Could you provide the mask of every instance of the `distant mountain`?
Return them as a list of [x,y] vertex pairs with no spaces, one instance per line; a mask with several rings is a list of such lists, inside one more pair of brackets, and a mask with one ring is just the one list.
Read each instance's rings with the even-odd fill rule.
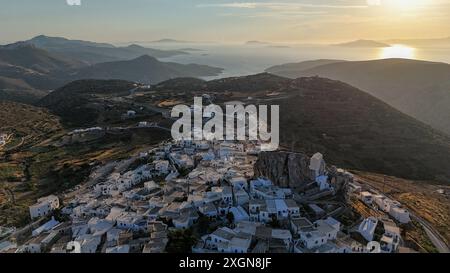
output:
[[30,44],[25,43],[21,43],[14,46],[11,45],[0,48],[0,62],[35,70],[36,72],[43,73],[49,73],[53,71],[69,70],[70,69],[80,67],[83,65],[81,62],[68,58],[54,54],[52,54],[47,51]]
[[43,35],[39,35],[25,42],[29,43],[41,48],[52,49],[50,48],[58,49],[63,48],[86,47],[97,47],[116,48],[112,44],[104,43],[99,43],[87,41],[79,40],[70,40],[65,38],[59,37],[51,37]]
[[282,45],[269,45],[266,47],[271,48],[275,48],[284,49],[291,48],[290,46]]
[[355,40],[357,41],[345,42],[347,43],[334,44],[334,46],[344,47],[367,48],[372,48],[389,47],[390,45],[386,43],[379,42],[371,40]]
[[[214,76],[221,73],[222,69],[204,65],[168,63],[159,62],[156,58],[147,56],[150,53],[161,56],[170,56],[174,54],[188,54],[181,51],[166,51],[150,49],[137,45],[132,45],[121,48],[117,48],[111,45],[53,37],[39,36],[28,41],[14,43],[0,47],[0,98],[21,102],[32,103],[39,99],[50,91],[74,80],[89,78],[108,79],[120,79],[150,83],[155,83],[175,77],[191,77]],[[91,60],[101,61],[99,60],[121,59],[122,57],[128,60],[103,62],[90,65]]]
[[[173,79],[155,86],[154,89],[163,94],[165,89],[170,93],[174,90],[193,90],[199,94],[215,94],[216,102],[231,100],[226,91],[233,92],[232,99],[246,101],[250,94],[258,101],[264,104],[275,104],[280,106],[280,134],[282,145],[288,149],[312,154],[318,151],[324,154],[330,163],[350,169],[364,170],[414,179],[440,179],[446,181],[450,178],[450,137],[402,113],[378,99],[362,91],[342,82],[316,77],[289,79],[265,73],[251,76],[223,79],[205,82],[191,81],[184,79]],[[275,92],[281,94],[271,102],[271,97],[264,94]],[[261,96],[266,99],[259,100],[254,96]]]
[[151,41],[154,43],[190,43],[187,41],[178,40],[174,39],[166,38],[164,39],[157,40],[155,41]]
[[183,48],[178,50],[188,52],[194,52],[205,51],[204,49],[192,48]]
[[32,101],[36,99],[34,95],[27,99],[22,96],[28,96],[29,92],[25,92],[14,94],[11,92],[18,91],[31,91],[36,94],[35,90],[51,90],[63,84],[71,70],[77,69],[83,66],[81,62],[61,56],[57,54],[52,54],[47,51],[26,43],[21,43],[8,46],[0,47],[0,90],[5,98],[16,98],[21,97],[20,102],[28,101]]
[[120,79],[137,82],[151,84],[158,83],[172,78],[183,77],[194,77],[215,76],[221,73],[222,69],[205,65],[189,64],[188,65],[168,62],[160,62],[155,58],[145,55],[129,61],[122,61],[102,63],[98,64],[78,70],[73,76],[75,79]]
[[261,41],[251,40],[253,41],[248,41],[244,44],[249,45],[268,45],[271,43]]
[[[86,64],[93,64],[103,62],[133,59],[145,54],[158,58],[164,58],[177,55],[188,54],[187,52],[172,50],[162,50],[142,47],[137,45],[133,45],[126,47],[116,47],[110,44],[76,40],[71,40],[59,37],[50,37],[42,35],[23,42],[19,42],[19,44],[25,43],[33,45],[36,47],[47,50],[51,53],[64,55],[68,58],[75,59],[83,62]],[[14,47],[17,43],[6,46]]]
[[379,98],[405,113],[422,121],[450,135],[450,65],[445,63],[439,63],[402,59],[386,59],[382,60],[351,62],[336,62],[323,65],[319,62],[317,66],[304,69],[305,66],[301,63],[296,67],[289,63],[283,71],[283,67],[270,68],[266,71],[282,76],[293,78],[317,75],[346,82]]
[[425,39],[396,39],[386,40],[385,42],[392,44],[402,44],[410,46],[423,47],[450,47],[450,37],[444,37],[446,38]]

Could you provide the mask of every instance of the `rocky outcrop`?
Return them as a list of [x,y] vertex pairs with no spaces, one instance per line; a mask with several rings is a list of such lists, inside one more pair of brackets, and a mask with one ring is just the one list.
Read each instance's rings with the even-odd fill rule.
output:
[[[315,181],[315,175],[314,171],[310,169],[311,158],[304,154],[300,153],[285,151],[277,151],[273,152],[261,152],[258,157],[258,159],[254,166],[254,170],[255,176],[268,178],[276,185],[282,187],[288,187],[300,190],[304,189],[311,183]],[[326,167],[326,175],[328,176],[328,180],[334,188],[336,194],[343,195],[346,191],[348,183],[353,181],[353,176],[344,170],[332,166],[330,167]]]
[[313,174],[309,168],[310,163],[310,159],[306,154],[283,151],[276,151],[274,152],[261,152],[258,157],[258,159],[254,166],[255,175],[261,177],[265,177],[273,181],[274,184],[283,187],[298,188],[302,189],[308,184],[314,181]]

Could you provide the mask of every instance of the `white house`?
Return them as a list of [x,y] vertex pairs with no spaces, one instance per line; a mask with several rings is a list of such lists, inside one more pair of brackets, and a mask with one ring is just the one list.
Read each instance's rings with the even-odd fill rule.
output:
[[395,219],[401,223],[408,223],[411,221],[409,212],[406,209],[402,208],[400,203],[396,201],[390,199],[382,195],[374,195],[373,199],[376,205],[382,210],[386,212],[390,215]]
[[161,175],[164,174],[168,174],[169,170],[169,161],[165,160],[158,160],[153,162],[155,166],[155,170]]
[[283,218],[287,218],[288,216],[288,208],[286,204],[285,200],[281,199],[276,199],[274,200],[266,200],[266,204],[268,212],[269,212],[270,216],[274,216],[278,219]]
[[291,218],[296,218],[300,217],[300,209],[296,202],[292,199],[286,199],[285,201],[288,211],[288,216]]
[[316,230],[326,235],[327,240],[335,240],[340,229],[340,223],[336,220],[330,217],[325,220],[319,220],[314,223]]
[[227,241],[219,243],[217,248],[218,252],[225,253],[247,253],[250,247],[251,243],[251,235],[250,237],[240,236],[235,236],[237,237],[233,237],[230,241]]
[[289,230],[283,229],[272,229],[272,235],[271,233],[272,238],[277,239],[283,240],[283,241],[287,247],[291,241],[292,243],[292,234]]
[[187,213],[183,213],[176,217],[172,218],[172,221],[176,229],[188,229],[190,226],[192,222],[190,220],[189,214]]
[[411,221],[409,212],[405,209],[400,207],[394,206],[396,207],[391,207],[389,214],[394,218],[401,223],[405,224],[410,222]]
[[123,212],[116,218],[117,228],[122,229],[130,229],[134,231],[142,230],[146,227],[142,225],[141,221],[143,217],[135,213],[129,212]]
[[318,185],[320,190],[328,190],[332,188],[330,184],[328,182],[328,176],[326,175],[317,176],[315,180],[317,184]]
[[193,167],[194,163],[192,157],[186,154],[180,154],[176,152],[174,152],[170,154],[169,157],[172,161],[174,163],[178,166],[182,168],[189,168]]
[[215,217],[219,214],[218,213],[217,209],[214,204],[210,203],[208,203],[204,205],[199,207],[199,211],[204,215],[210,217]]
[[37,203],[29,207],[30,215],[32,219],[48,215],[49,213],[58,208],[59,208],[59,200],[57,196],[51,195],[50,196],[44,197],[37,200]]
[[101,236],[94,236],[91,234],[86,234],[79,236],[74,240],[79,243],[81,247],[81,253],[96,253],[97,250],[101,242]]
[[207,249],[217,249],[219,243],[228,242],[229,242],[237,235],[236,232],[226,227],[221,227],[212,233],[208,235],[203,236],[202,239]]
[[0,134],[0,146],[5,145],[7,140],[7,135],[5,134]]
[[328,239],[327,235],[321,231],[317,230],[313,227],[309,228],[302,228],[299,232],[299,241],[308,249],[319,247],[327,243]]
[[247,179],[244,177],[238,176],[240,177],[234,177],[229,180],[230,185],[232,186],[234,190],[245,189],[247,189]]
[[249,201],[249,207],[250,221],[259,222],[260,222],[260,218],[261,212],[266,210],[265,200],[254,199]]
[[148,181],[150,182],[145,182],[144,184],[144,188],[148,191],[150,192],[156,189],[159,189],[160,188],[159,185],[158,185],[153,181]]
[[293,219],[290,220],[290,227],[291,229],[294,234],[299,234],[302,230],[306,228],[311,229],[313,228],[313,223],[311,223],[309,219],[302,217],[301,218]]
[[48,231],[52,229],[61,223],[57,221],[56,221],[53,216],[52,219],[45,223],[43,225],[32,231],[32,236],[37,236],[44,232]]
[[118,246],[106,248],[105,252],[111,254],[118,254],[129,253],[130,251],[130,245],[121,245],[119,246]]
[[249,201],[249,196],[245,190],[243,189],[238,189],[240,190],[235,190],[234,193],[235,200],[237,205],[241,206],[247,204]]
[[324,220],[319,220],[312,224],[308,219],[304,218],[297,219],[291,220],[291,229],[295,232],[300,236],[299,240],[303,245],[307,249],[317,249],[322,247],[323,249],[317,251],[322,252],[334,252],[335,250],[333,250],[328,247],[323,247],[326,245],[330,246],[333,244],[329,244],[329,240],[336,240],[338,233],[340,229],[340,222],[339,222],[333,218],[329,217]]
[[359,224],[358,232],[369,242],[373,240],[373,238],[377,224],[378,224],[378,219],[374,217],[371,217],[364,219],[360,225]]
[[373,200],[378,207],[382,210],[386,212],[389,212],[390,208],[390,204],[391,204],[390,200],[386,197],[382,195],[374,195],[373,198]]
[[42,253],[44,246],[42,242],[47,236],[48,235],[42,234],[40,236],[32,238],[32,239],[27,242],[22,246],[19,248],[21,252],[28,253]]
[[368,205],[371,205],[373,201],[373,196],[370,192],[364,191],[365,192],[361,192],[360,197],[361,201]]
[[385,233],[383,235],[380,241],[381,250],[384,252],[388,252],[389,253],[394,252],[398,249],[400,242],[401,238],[401,234],[400,230],[393,221],[383,221]]
[[274,199],[264,200],[254,199],[249,201],[249,205],[250,221],[254,221],[266,223],[274,219],[283,219],[288,218],[289,214],[289,210],[285,200],[281,199]]
[[236,207],[232,207],[229,211],[233,214],[234,218],[234,222],[236,223],[244,221],[249,221],[249,214],[240,206]]
[[320,153],[316,153],[311,157],[310,162],[309,168],[312,172],[315,178],[325,174],[325,169],[326,165],[324,160],[323,159],[323,155]]
[[223,187],[222,188],[222,193],[221,191],[222,200],[224,203],[230,206],[234,205],[233,204],[233,195],[232,188],[227,186]]

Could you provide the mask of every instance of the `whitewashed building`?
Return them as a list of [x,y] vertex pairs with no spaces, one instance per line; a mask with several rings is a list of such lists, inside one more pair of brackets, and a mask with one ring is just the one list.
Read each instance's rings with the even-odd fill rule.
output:
[[48,215],[49,213],[58,208],[59,208],[59,201],[58,197],[54,195],[49,195],[51,196],[44,197],[37,200],[37,203],[29,207],[30,215],[32,219]]

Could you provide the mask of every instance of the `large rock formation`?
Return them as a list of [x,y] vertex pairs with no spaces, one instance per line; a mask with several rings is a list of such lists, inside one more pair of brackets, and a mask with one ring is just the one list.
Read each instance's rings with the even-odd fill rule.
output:
[[[258,157],[258,159],[254,166],[254,170],[255,176],[268,178],[276,185],[282,187],[288,187],[300,190],[305,189],[308,185],[316,180],[316,172],[312,168],[315,162],[314,157],[313,160],[305,154],[285,151],[277,151],[273,152],[261,152]],[[353,176],[344,170],[335,168],[335,166],[327,167],[320,154],[320,160],[321,164],[315,164],[325,171],[329,181],[338,195],[342,195],[346,190],[348,183],[353,181]],[[318,154],[315,155],[317,161]]]
[[309,183],[313,182],[315,178],[309,167],[310,163],[310,158],[305,154],[283,151],[276,151],[274,152],[261,152],[258,157],[258,159],[254,166],[254,171],[256,176],[265,177],[273,181],[274,184],[281,187],[300,188],[304,188]]

